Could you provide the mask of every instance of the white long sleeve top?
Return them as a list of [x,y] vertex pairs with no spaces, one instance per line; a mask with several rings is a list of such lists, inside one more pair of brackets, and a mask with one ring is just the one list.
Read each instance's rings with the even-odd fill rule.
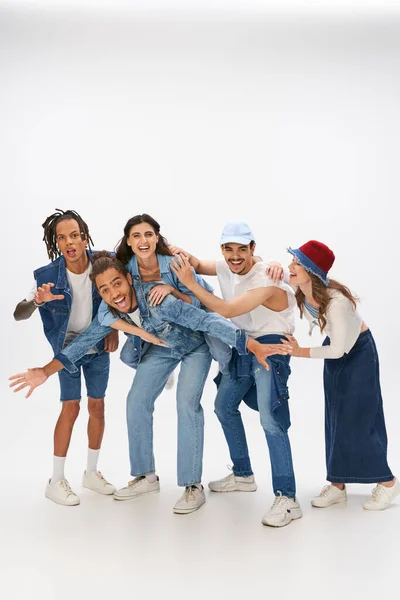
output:
[[[330,337],[330,345],[310,348],[310,358],[336,359],[341,357],[352,349],[361,331],[362,319],[358,311],[354,309],[352,303],[343,294],[336,290],[330,291],[331,299],[325,316],[327,320],[323,333]],[[315,326],[319,324],[304,306],[304,315],[307,319],[310,325],[310,336]]]

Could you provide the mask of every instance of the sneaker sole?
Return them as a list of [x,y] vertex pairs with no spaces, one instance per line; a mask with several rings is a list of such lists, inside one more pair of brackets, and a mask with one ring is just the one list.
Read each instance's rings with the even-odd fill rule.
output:
[[160,492],[160,489],[156,489],[158,490],[153,490],[148,492],[144,492],[142,493],[129,496],[117,496],[114,492],[113,498],[118,501],[126,501],[135,499],[144,496],[155,494]]
[[303,515],[301,508],[297,508],[299,509],[293,509],[290,514],[291,516],[290,520],[287,521],[282,523],[272,523],[265,521],[267,520],[262,519],[261,522],[264,526],[274,527],[277,528],[285,526],[291,523],[291,521],[296,520],[302,517]]
[[240,492],[255,492],[257,489],[257,485],[255,484],[250,485],[249,483],[249,486],[245,488],[224,489],[214,489],[208,485],[209,489],[213,492],[219,493]]
[[112,495],[115,493],[116,489],[114,487],[114,491],[102,491],[98,489],[82,484],[82,487],[96,492],[102,495]]
[[205,499],[200,505],[195,507],[196,508],[187,509],[173,508],[173,512],[176,514],[189,514],[196,511],[202,506],[205,504]]
[[340,499],[325,505],[322,505],[314,504],[312,499],[311,504],[311,505],[316,508],[328,508],[336,504],[339,504],[347,502],[347,497],[344,499]]
[[78,501],[73,503],[65,503],[57,500],[50,496],[45,493],[45,497],[50,500],[59,505],[64,506],[76,506],[80,504],[80,500],[78,498]]

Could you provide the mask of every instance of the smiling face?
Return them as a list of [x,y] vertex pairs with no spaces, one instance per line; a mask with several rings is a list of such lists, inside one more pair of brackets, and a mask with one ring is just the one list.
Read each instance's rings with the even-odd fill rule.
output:
[[221,246],[222,253],[232,273],[243,275],[249,272],[254,264],[254,259],[253,257],[255,248],[255,244],[244,245],[236,243],[226,243]]
[[156,252],[156,248],[159,237],[155,232],[152,226],[145,222],[143,222],[133,226],[130,230],[127,240],[127,245],[131,247],[133,253],[138,257],[147,258]]
[[136,296],[132,284],[132,279],[130,273],[126,276],[121,274],[116,268],[113,267],[106,270],[102,273],[96,276],[95,283],[99,293],[102,298],[109,306],[122,313],[128,313],[133,311],[136,307]]
[[294,286],[298,286],[305,285],[311,281],[310,275],[305,268],[300,265],[294,257],[292,261],[288,266],[290,273],[290,284]]
[[57,245],[61,253],[65,258],[67,265],[75,263],[81,260],[86,254],[87,239],[81,231],[79,225],[75,219],[64,219],[57,224],[56,229],[56,235]]

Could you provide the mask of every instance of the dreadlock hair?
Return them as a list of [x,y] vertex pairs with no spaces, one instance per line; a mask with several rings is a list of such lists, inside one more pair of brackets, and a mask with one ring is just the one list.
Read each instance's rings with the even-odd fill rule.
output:
[[133,254],[132,248],[127,243],[130,233],[132,227],[141,223],[146,223],[151,226],[155,233],[158,237],[158,241],[156,247],[156,253],[162,255],[171,256],[172,254],[169,249],[167,239],[160,234],[160,224],[148,214],[144,213],[145,214],[134,216],[128,220],[124,228],[124,235],[118,243],[115,249],[117,258],[125,264],[129,261]]
[[[109,269],[115,268],[122,276],[127,277],[128,272],[124,264],[114,255],[107,251],[100,251],[92,254],[92,270],[90,274],[90,278],[92,282],[93,282],[97,290],[96,277],[101,274],[102,274]],[[116,316],[120,313],[113,307],[109,305],[109,309],[114,316]]]
[[44,234],[43,241],[45,242],[48,255],[51,261],[55,260],[61,253],[57,246],[57,242],[56,229],[59,222],[66,220],[74,220],[78,223],[82,240],[87,239],[89,250],[91,250],[91,246],[93,242],[90,236],[88,226],[79,214],[73,210],[62,211],[61,209],[56,209],[56,212],[46,218],[42,226],[44,230]]
[[[360,299],[352,294],[348,287],[333,279],[329,279],[328,287],[315,275],[309,272],[308,275],[310,276],[312,285],[312,298],[319,304],[318,313],[318,322],[321,333],[322,333],[327,323],[326,315],[331,298],[328,290],[337,290],[350,301],[355,311],[356,309],[356,304]],[[298,307],[300,311],[300,318],[303,318],[304,310],[304,304],[305,296],[301,289],[297,288],[295,295]]]

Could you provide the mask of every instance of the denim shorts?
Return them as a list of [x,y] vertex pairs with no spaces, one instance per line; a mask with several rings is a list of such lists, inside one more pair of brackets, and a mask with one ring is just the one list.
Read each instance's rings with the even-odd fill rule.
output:
[[87,354],[80,359],[75,363],[78,371],[74,373],[69,373],[64,369],[58,373],[60,384],[60,399],[62,402],[70,400],[81,400],[81,376],[82,370],[85,379],[87,395],[95,399],[100,399],[104,398],[108,383],[110,362],[110,357],[108,352],[104,352],[100,354]]

